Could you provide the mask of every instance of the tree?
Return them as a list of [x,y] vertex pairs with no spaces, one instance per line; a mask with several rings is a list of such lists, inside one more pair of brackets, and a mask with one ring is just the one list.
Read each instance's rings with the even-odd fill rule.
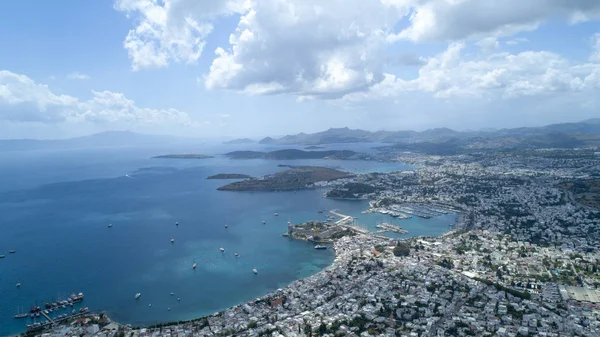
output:
[[399,241],[393,250],[393,254],[396,256],[408,256],[410,253],[410,246],[407,242],[403,242]]

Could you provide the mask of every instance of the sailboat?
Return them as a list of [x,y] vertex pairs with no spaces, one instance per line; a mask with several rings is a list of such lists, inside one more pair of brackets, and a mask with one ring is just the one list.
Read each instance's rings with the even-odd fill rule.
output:
[[218,249],[222,252],[223,252],[226,250],[223,248]]
[[192,266],[192,269],[196,269],[197,265],[195,261],[195,258]]
[[254,274],[257,274],[258,272],[256,268],[255,268],[252,270]]
[[17,313],[14,317],[15,319],[26,318],[29,316],[28,314],[24,312],[20,309],[18,307],[18,311]]

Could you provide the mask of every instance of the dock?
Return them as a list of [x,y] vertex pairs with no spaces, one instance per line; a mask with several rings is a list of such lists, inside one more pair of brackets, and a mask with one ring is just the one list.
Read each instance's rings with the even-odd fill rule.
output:
[[355,219],[351,216],[345,215],[340,213],[335,210],[330,210],[330,213],[339,217],[341,217],[341,219],[335,222],[335,224],[342,227],[346,227],[360,233],[364,234],[368,234],[370,232],[357,226],[354,226],[350,225],[347,223],[352,223]]
[[51,324],[54,324],[55,323],[53,319],[50,317],[42,310],[41,312],[40,310],[41,315],[45,317]]

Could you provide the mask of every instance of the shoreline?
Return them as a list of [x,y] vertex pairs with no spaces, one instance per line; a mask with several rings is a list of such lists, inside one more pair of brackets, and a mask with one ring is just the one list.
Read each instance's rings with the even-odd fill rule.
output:
[[[120,329],[139,330],[144,329],[149,330],[176,326],[188,324],[210,322],[210,320],[232,313],[238,310],[246,311],[247,307],[261,303],[266,303],[277,297],[285,296],[286,293],[294,292],[297,288],[306,284],[316,281],[334,271],[344,267],[344,262],[349,262],[344,258],[356,251],[356,247],[349,247],[343,244],[347,241],[352,241],[359,244],[367,245],[371,245],[375,243],[382,244],[400,240],[405,241],[417,240],[420,238],[427,238],[433,236],[416,236],[404,239],[393,238],[377,234],[369,231],[368,233],[358,233],[354,236],[345,236],[335,241],[330,247],[333,251],[334,259],[328,266],[309,276],[298,279],[281,288],[271,291],[266,294],[213,313],[185,320],[174,321],[140,326],[133,326],[130,324],[124,324],[111,318],[106,312],[90,313],[88,315],[78,318],[87,318],[102,315],[107,318],[110,322],[109,324],[114,324]],[[460,222],[457,220],[454,224],[454,229],[450,231],[435,237],[441,239],[446,238],[459,232]],[[10,337],[17,337],[31,336],[26,331]],[[40,335],[52,330],[52,328],[36,332],[35,335]],[[64,322],[55,326],[55,328],[67,326]],[[289,238],[292,240],[310,242],[312,241]]]

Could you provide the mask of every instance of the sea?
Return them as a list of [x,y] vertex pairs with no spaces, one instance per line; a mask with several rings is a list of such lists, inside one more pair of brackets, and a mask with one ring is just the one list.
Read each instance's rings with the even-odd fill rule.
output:
[[[314,245],[282,237],[289,221],[294,223],[323,219],[328,210],[336,209],[341,213],[356,217],[355,222],[366,229],[375,230],[375,225],[382,222],[396,223],[409,231],[408,235],[390,234],[393,238],[443,234],[456,219],[455,213],[429,219],[416,218],[397,220],[385,215],[360,213],[368,208],[368,201],[332,200],[323,198],[324,190],[304,190],[285,192],[244,192],[216,191],[229,180],[206,180],[208,176],[220,173],[240,173],[258,176],[285,170],[279,164],[325,166],[358,173],[410,170],[415,168],[404,164],[363,161],[320,160],[231,160],[223,154],[236,150],[272,151],[283,147],[252,144],[227,145],[213,143],[184,142],[150,145],[9,151],[0,151],[0,255],[6,255],[0,261],[0,336],[9,336],[24,332],[28,323],[46,321],[42,318],[13,319],[17,312],[28,312],[31,306],[64,299],[74,293],[84,293],[85,299],[74,307],[51,313],[52,317],[85,307],[94,312],[104,312],[118,322],[139,326],[197,318],[246,302],[318,272],[330,265],[334,258],[332,250],[315,250]],[[208,159],[154,159],[150,157],[170,153],[197,153],[215,156]],[[370,153],[377,144],[331,144],[326,149],[347,149]]]

